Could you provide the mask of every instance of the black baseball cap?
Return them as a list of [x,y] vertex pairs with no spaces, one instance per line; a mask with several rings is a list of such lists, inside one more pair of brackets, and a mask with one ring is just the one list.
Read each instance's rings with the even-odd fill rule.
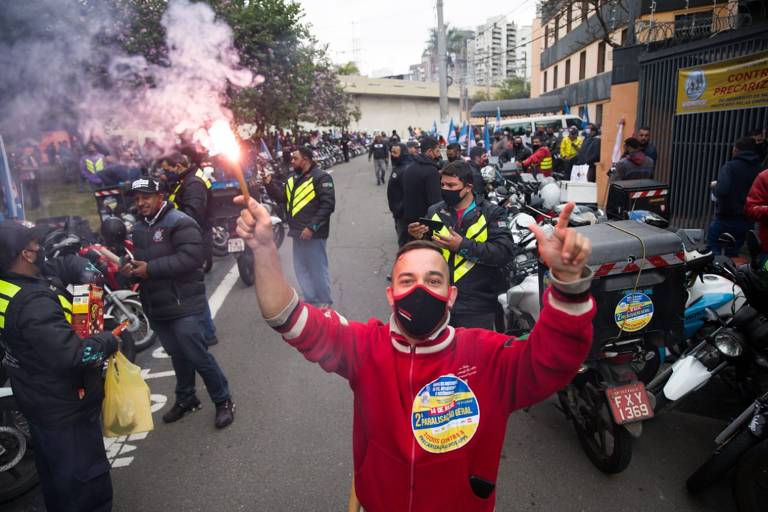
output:
[[41,241],[50,227],[42,225],[32,227],[16,221],[7,220],[0,223],[0,270],[5,270],[26,247],[33,240]]
[[486,152],[485,148],[479,146],[475,146],[471,148],[469,155],[471,159],[475,158],[482,155]]
[[137,192],[148,193],[153,194],[162,193],[165,191],[162,183],[158,180],[150,178],[141,178],[132,182],[130,192],[129,190],[128,194],[133,194]]

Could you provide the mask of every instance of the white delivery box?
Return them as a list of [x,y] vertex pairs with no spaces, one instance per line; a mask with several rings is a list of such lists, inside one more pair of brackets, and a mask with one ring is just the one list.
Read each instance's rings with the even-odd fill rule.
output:
[[561,193],[560,198],[561,202],[573,202],[581,204],[597,204],[597,184],[588,182],[560,181],[560,187]]

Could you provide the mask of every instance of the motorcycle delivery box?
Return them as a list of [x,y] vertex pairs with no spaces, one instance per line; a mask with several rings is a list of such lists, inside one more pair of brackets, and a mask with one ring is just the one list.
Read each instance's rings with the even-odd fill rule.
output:
[[657,214],[666,219],[671,218],[668,199],[669,191],[669,185],[650,179],[638,179],[616,181],[610,184],[606,206],[606,213],[609,219],[623,220],[628,218],[628,212],[638,210],[646,210]]

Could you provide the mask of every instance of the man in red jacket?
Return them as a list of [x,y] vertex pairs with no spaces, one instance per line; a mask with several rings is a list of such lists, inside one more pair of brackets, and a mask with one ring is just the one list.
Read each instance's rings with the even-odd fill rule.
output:
[[528,158],[520,163],[520,166],[526,169],[529,169],[534,175],[540,172],[545,176],[551,176],[553,169],[553,159],[550,150],[544,142],[541,136],[534,135],[531,140],[531,147],[533,154]]
[[449,327],[450,310],[457,297],[457,289],[449,283],[449,269],[437,245],[420,240],[402,246],[392,270],[392,286],[385,292],[394,312],[387,324],[373,318],[366,323],[352,322],[330,309],[319,309],[300,301],[283,274],[272,236],[270,216],[253,198],[238,220],[238,232],[255,254],[255,287],[263,318],[291,345],[322,368],[348,379],[354,394],[353,444],[355,492],[366,512],[415,511],[493,511],[495,502],[495,484],[508,416],[512,411],[537,403],[564,386],[573,378],[591,346],[594,302],[589,293],[591,272],[585,264],[591,251],[590,241],[566,225],[574,204],[565,207],[553,235],[549,238],[535,226],[540,255],[551,271],[550,282],[538,322],[527,340],[512,339],[504,334],[483,330]]
[[768,256],[768,168],[759,174],[753,183],[749,191],[745,204],[745,212],[746,216],[760,224],[760,237],[762,245],[762,253]]

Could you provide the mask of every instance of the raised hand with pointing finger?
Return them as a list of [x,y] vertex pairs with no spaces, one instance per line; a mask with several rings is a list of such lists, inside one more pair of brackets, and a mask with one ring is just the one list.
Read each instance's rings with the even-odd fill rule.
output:
[[533,224],[529,228],[536,236],[539,255],[554,277],[564,282],[571,282],[582,278],[587,260],[591,252],[591,244],[590,240],[572,228],[568,228],[568,221],[575,206],[572,202],[567,204],[560,214],[554,232],[550,234],[545,233],[538,225]]

